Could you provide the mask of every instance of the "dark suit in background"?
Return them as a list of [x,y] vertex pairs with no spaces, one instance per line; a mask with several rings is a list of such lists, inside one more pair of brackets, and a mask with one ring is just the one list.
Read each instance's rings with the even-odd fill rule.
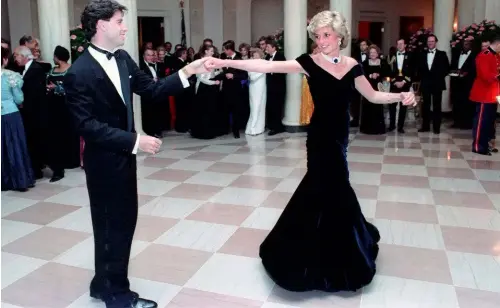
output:
[[[431,113],[431,103],[432,105],[432,115],[433,129],[434,133],[440,133],[442,102],[442,93],[446,88],[445,77],[448,75],[450,67],[449,60],[446,52],[436,49],[432,51],[423,52],[420,56],[418,67],[418,75],[421,82],[421,90],[423,98],[422,113],[423,120],[421,129],[420,131],[430,131]],[[428,59],[433,52],[434,54],[434,58],[429,69]]]
[[[284,127],[282,121],[284,115],[284,111],[286,96],[286,74],[278,73],[267,73],[266,76],[267,100],[266,105],[266,122],[271,134],[279,133],[284,131]],[[274,61],[286,61],[286,59],[282,52],[276,51],[274,57],[271,55],[267,55],[265,60]]]
[[[452,58],[451,71],[458,71],[459,76],[452,76],[450,80],[450,90],[454,124],[453,125],[454,128],[467,129],[471,129],[475,112],[475,105],[469,99],[469,95],[476,76],[476,68],[475,59],[477,54],[471,51],[469,51],[467,56],[467,52],[463,53],[462,52],[454,54]],[[459,65],[462,54],[468,57],[460,68]]]
[[[192,101],[192,91],[187,90],[182,92],[175,95],[175,129],[177,132],[184,133],[189,131],[190,127],[190,113]],[[171,74],[177,72],[187,65],[188,61],[184,61],[179,58],[174,58],[170,60]]]
[[[356,89],[353,93],[352,102],[351,100],[349,111],[352,118],[351,125],[351,127],[359,127],[361,108],[361,102],[362,98],[360,94]],[[361,64],[368,59],[368,55],[365,54],[367,53],[362,53],[358,45],[357,47],[353,49],[352,57],[354,58]]]
[[[242,126],[241,119],[242,110],[244,110],[243,104],[249,104],[249,102],[243,102],[242,98],[244,95],[242,81],[248,79],[248,74],[246,71],[225,67],[219,77],[223,81],[222,90],[222,95],[226,111],[225,112],[225,120],[227,128],[231,127],[231,130],[236,138],[240,137],[239,131]],[[232,60],[241,60],[241,56],[235,54]],[[234,78],[227,78],[225,74],[232,74]],[[231,58],[227,56],[226,60],[230,60]]]
[[21,113],[25,129],[28,149],[30,156],[35,177],[40,178],[43,176],[42,172],[47,156],[45,152],[47,145],[43,140],[47,137],[47,121],[48,117],[47,113],[48,109],[46,105],[46,73],[44,68],[37,61],[32,61],[27,70],[23,76],[24,83],[22,88],[24,95],[23,107]]
[[134,128],[132,94],[135,93],[148,100],[173,94],[183,89],[183,84],[177,73],[155,82],[141,70],[125,51],[119,49],[116,59],[121,85],[121,93],[108,76],[98,61],[87,49],[71,67],[65,78],[66,102],[78,131],[85,141],[84,163],[89,196],[95,246],[95,275],[91,285],[91,296],[103,299],[106,303],[127,302],[134,296],[129,289],[128,268],[131,246],[138,214],[137,175],[136,156],[133,151],[137,141],[137,135]]
[[[162,133],[161,119],[163,118],[163,114],[160,111],[160,104],[166,104],[166,98],[162,98],[152,99],[145,98],[141,100],[141,109],[142,125],[143,131],[147,134],[151,136],[155,136],[160,137]],[[160,78],[158,69],[156,64],[148,64],[142,58],[139,64],[140,69],[148,75],[153,79],[155,77],[151,71],[150,67],[155,71],[157,80]]]
[[[398,51],[396,54],[396,60],[392,63],[391,72],[391,92],[394,93],[409,92],[412,84],[414,73],[414,69],[412,65],[412,55],[406,51],[402,53]],[[396,127],[396,112],[397,106],[399,103],[399,111],[398,118],[397,127],[400,132],[403,132],[407,111],[407,106],[405,106],[400,102],[398,103],[394,103],[389,105],[390,122],[389,130],[394,130]],[[395,83],[403,81],[404,83],[403,87],[401,88],[396,87]],[[398,65],[401,65],[401,71],[399,70]],[[398,63],[402,60],[402,64]]]

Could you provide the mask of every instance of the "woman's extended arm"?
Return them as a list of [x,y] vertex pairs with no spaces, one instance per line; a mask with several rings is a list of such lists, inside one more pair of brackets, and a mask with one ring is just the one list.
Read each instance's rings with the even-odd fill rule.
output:
[[362,96],[363,96],[369,101],[376,104],[387,104],[394,103],[402,101],[404,105],[411,105],[415,103],[414,95],[408,95],[404,93],[391,93],[375,91],[371,85],[368,81],[365,76],[360,76],[355,79],[355,86]]
[[214,58],[209,60],[206,66],[208,69],[212,69],[225,67],[229,67],[233,68],[247,71],[251,72],[266,73],[304,73],[303,69],[296,60],[280,61],[269,61],[260,59],[240,60],[223,60]]

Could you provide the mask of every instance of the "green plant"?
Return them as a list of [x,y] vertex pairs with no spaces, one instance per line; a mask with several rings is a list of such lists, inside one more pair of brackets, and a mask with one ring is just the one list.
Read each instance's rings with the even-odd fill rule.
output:
[[70,36],[71,56],[72,62],[76,61],[76,60],[85,50],[88,47],[89,43],[85,36],[85,33],[81,25],[74,29],[70,30]]

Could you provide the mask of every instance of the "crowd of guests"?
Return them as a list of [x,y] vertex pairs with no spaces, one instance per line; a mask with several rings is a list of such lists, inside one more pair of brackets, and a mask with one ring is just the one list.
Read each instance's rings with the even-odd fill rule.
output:
[[[482,108],[486,106],[494,109],[497,100],[490,98],[480,99],[474,96],[472,89],[474,83],[478,79],[476,63],[478,54],[485,53],[498,54],[492,47],[494,38],[484,38],[481,45],[481,50],[474,50],[472,40],[464,40],[459,52],[453,52],[451,63],[445,51],[437,49],[438,38],[434,35],[430,35],[427,40],[427,48],[421,53],[412,53],[407,50],[407,40],[399,39],[396,47],[392,47],[387,58],[382,55],[379,47],[366,40],[360,40],[359,49],[352,55],[363,65],[365,74],[375,90],[385,86],[387,90],[394,93],[413,91],[420,92],[422,99],[420,109],[422,120],[419,132],[432,132],[440,135],[442,119],[442,99],[446,86],[445,77],[451,76],[450,88],[453,122],[451,127],[459,129],[474,129],[474,140],[480,135],[476,133],[484,125],[482,136],[490,142],[490,146],[484,146],[480,149],[472,149],[475,153],[488,155],[492,152],[498,152],[494,145],[495,135],[495,126],[494,122],[496,110],[491,111],[487,123],[483,124],[485,117],[479,117]],[[350,110],[352,120],[351,127],[359,127],[360,132],[367,134],[383,134],[397,129],[400,134],[404,133],[405,122],[407,115],[407,107],[399,103],[389,105],[389,125],[386,126],[385,115],[383,106],[374,104],[356,94],[352,102]],[[493,107],[484,104],[494,103]]]
[[77,134],[71,122],[65,103],[65,94],[62,81],[69,68],[70,53],[65,47],[57,46],[53,52],[53,59],[54,66],[40,58],[39,41],[31,36],[23,36],[20,40],[18,46],[12,50],[9,42],[3,39],[1,52],[2,60],[2,105],[2,190],[10,190],[25,191],[34,186],[37,179],[42,179],[46,174],[42,171],[47,167],[52,171],[49,175],[51,182],[56,182],[65,177],[65,169],[71,169],[81,167],[80,138]]
[[[286,91],[286,74],[270,74],[250,73],[230,68],[225,68],[220,70],[194,76],[190,79],[191,87],[186,91],[173,97],[164,98],[160,101],[141,100],[143,129],[147,134],[160,137],[164,131],[172,129],[180,133],[189,133],[193,138],[210,139],[232,133],[235,138],[240,138],[240,132],[254,136],[264,133],[267,127],[271,136],[285,131],[282,122]],[[278,49],[277,42],[271,37],[261,37],[253,48],[250,44],[242,43],[237,48],[233,40],[224,41],[221,53],[210,38],[205,39],[196,53],[193,48],[186,48],[177,44],[172,52],[172,44],[168,42],[156,48],[149,42],[142,47],[142,60],[139,67],[154,78],[160,78],[176,72],[192,61],[204,57],[219,57],[227,59],[265,59],[271,61],[284,61],[285,57]]]

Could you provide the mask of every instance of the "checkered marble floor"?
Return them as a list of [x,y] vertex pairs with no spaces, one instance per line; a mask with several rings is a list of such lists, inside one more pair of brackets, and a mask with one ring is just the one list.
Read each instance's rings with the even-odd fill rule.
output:
[[[489,157],[470,154],[470,131],[447,131],[438,137],[408,129],[406,135],[369,136],[353,133],[348,154],[352,181],[366,217],[378,227],[382,236],[377,275],[371,285],[356,293],[327,294],[318,292],[294,294],[276,287],[263,270],[258,257],[258,247],[277,219],[306,170],[305,136],[301,134],[248,137],[237,140],[228,137],[209,141],[194,140],[186,136],[171,136],[164,138],[163,151],[155,156],[139,155],[139,186],[140,214],[130,264],[131,287],[144,297],[158,300],[159,307],[178,308],[295,308],[300,307],[389,308],[488,308],[500,306],[500,154]],[[88,199],[83,171],[71,169],[62,181],[52,184],[46,179],[27,193],[2,192],[2,282],[2,308],[20,307],[105,307],[102,303],[89,299],[88,285],[93,273],[93,243]]]

